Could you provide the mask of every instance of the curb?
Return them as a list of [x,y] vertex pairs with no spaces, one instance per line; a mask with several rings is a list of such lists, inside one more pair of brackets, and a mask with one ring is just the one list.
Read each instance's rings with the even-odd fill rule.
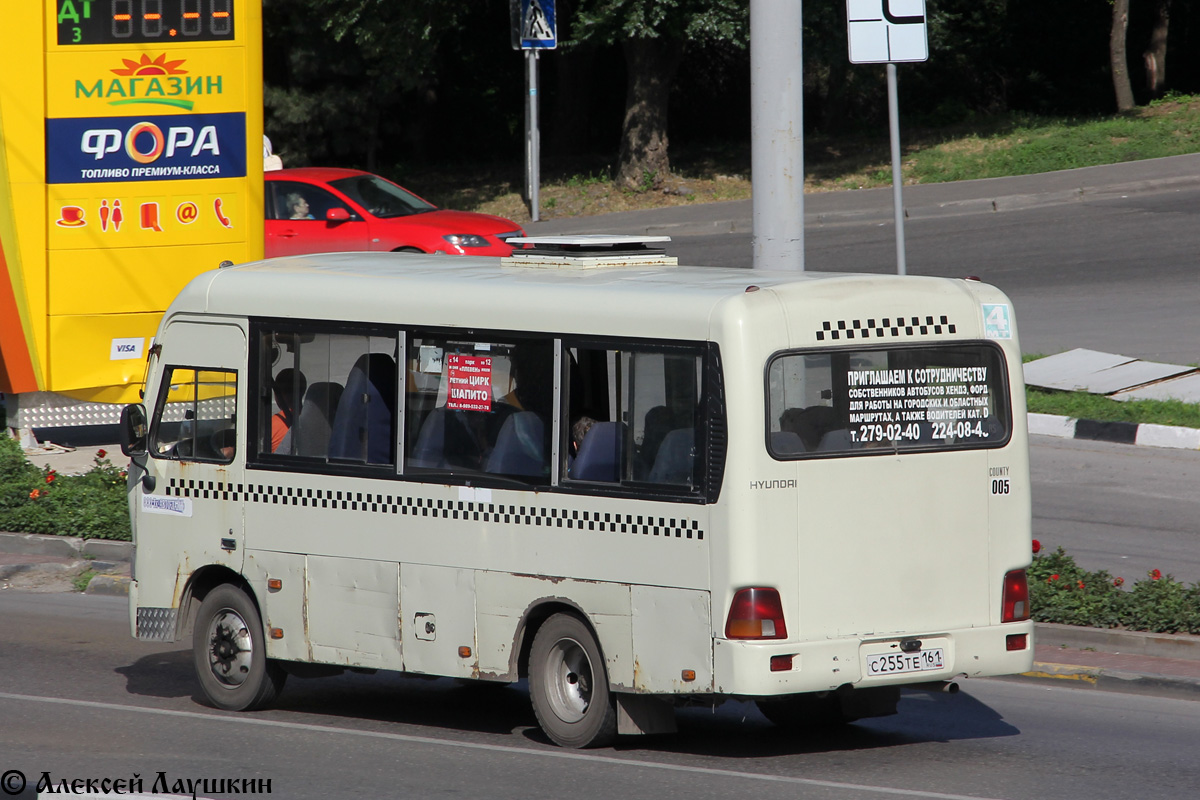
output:
[[1035,623],[1035,640],[1037,644],[1078,649],[1091,649],[1103,652],[1120,653],[1158,658],[1186,659],[1200,661],[1200,636],[1188,634],[1170,634],[1087,627],[1050,623]]
[[1040,662],[1035,662],[1032,671],[1010,676],[1002,676],[1000,680],[1023,680],[1058,685],[1068,682],[1075,687],[1086,688],[1094,690],[1168,697],[1191,700],[1200,700],[1200,679],[1183,676],[1175,676],[1107,669],[1096,667]]
[[[1153,658],[1182,659],[1200,662],[1200,637],[1188,634],[1167,634],[1042,623],[1035,623],[1035,640],[1037,644],[1111,653],[1118,653]],[[1032,671],[1002,678],[1006,680],[1024,680],[1098,690],[1172,697],[1200,701],[1200,678],[1090,666],[1035,661]]]
[[1032,412],[1028,414],[1028,433],[1063,438],[1083,439],[1116,443],[1179,449],[1200,450],[1200,429],[1154,424],[1087,420]]
[[19,576],[43,575],[49,577],[74,578],[90,571],[95,572],[83,593],[128,596],[130,579],[128,573],[134,546],[129,542],[36,534],[0,532],[0,553],[5,553],[55,559],[60,561],[32,561],[32,563],[0,565],[0,581]]

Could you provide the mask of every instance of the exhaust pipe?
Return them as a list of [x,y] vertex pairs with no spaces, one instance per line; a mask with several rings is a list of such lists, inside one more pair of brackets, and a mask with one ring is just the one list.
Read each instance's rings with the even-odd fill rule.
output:
[[960,685],[956,682],[952,680],[944,680],[940,681],[933,681],[908,685],[908,688],[933,692],[938,692],[950,694],[957,694],[960,690]]

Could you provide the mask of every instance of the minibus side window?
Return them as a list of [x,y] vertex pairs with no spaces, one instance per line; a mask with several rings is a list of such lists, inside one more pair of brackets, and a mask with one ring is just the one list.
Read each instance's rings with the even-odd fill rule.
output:
[[257,452],[259,456],[285,456],[316,460],[393,466],[397,408],[396,340],[394,336],[349,333],[300,332],[275,329],[259,331],[259,379]]
[[405,474],[437,473],[494,475],[535,484],[549,484],[554,413],[554,347],[551,338],[497,340],[485,338],[458,338],[414,332],[410,337],[406,359]]
[[233,371],[184,367],[170,367],[165,372],[151,432],[150,451],[155,458],[230,463],[236,453],[237,439],[236,431],[237,373]]
[[567,481],[624,484],[651,484],[678,489],[692,489],[700,483],[702,420],[701,410],[703,359],[699,353],[683,350],[619,349],[571,348],[567,389],[567,444],[562,472]]

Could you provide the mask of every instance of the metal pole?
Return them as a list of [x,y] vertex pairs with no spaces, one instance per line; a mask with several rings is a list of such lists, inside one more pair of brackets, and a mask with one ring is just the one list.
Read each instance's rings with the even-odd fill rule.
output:
[[896,236],[897,275],[907,275],[906,264],[904,222],[904,211],[902,197],[902,180],[897,83],[897,71],[895,63],[887,63],[887,73],[893,188],[893,195]]
[[750,0],[751,47],[752,225],[753,268],[804,271],[804,205],[802,38],[801,3],[796,0]]
[[539,171],[540,155],[540,136],[538,122],[538,88],[537,69],[539,52],[533,48],[525,50],[528,69],[527,126],[527,153],[528,193],[531,221],[535,222],[539,221],[539,199],[540,177]]

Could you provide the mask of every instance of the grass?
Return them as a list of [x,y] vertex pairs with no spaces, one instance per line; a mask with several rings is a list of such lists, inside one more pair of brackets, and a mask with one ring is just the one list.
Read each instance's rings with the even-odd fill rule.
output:
[[[1200,429],[1200,405],[1174,400],[1159,401],[1153,400],[1118,401],[1104,396],[1081,392],[1061,391],[1026,387],[1027,408],[1029,412],[1108,422],[1124,422],[1156,424]],[[1046,357],[1042,354],[1024,354],[1022,359],[1025,364]]]
[[1152,400],[1118,401],[1102,396],[1078,392],[1056,392],[1026,388],[1028,412],[1048,414],[1099,421],[1120,421],[1136,423],[1147,423],[1194,428],[1200,428],[1200,405],[1184,403],[1180,401],[1156,401]]
[[72,581],[73,586],[77,592],[85,592],[92,579],[97,573],[89,568],[75,577]]
[[[930,128],[902,123],[902,168],[905,184],[931,183],[1035,173],[1200,152],[1200,96],[1171,96],[1126,114],[1087,118],[1042,117],[1019,113],[977,117],[951,127]],[[750,198],[750,151],[748,141],[720,146],[672,149],[672,172],[654,189],[649,179],[637,190],[620,189],[612,180],[615,157],[542,158],[539,206],[544,219]],[[503,165],[400,165],[388,174],[437,205],[502,215],[525,225],[530,219],[523,197],[524,166],[519,154]],[[805,186],[807,192],[842,191],[886,186],[891,184],[890,151],[886,128],[874,136],[807,136],[805,144]]]

